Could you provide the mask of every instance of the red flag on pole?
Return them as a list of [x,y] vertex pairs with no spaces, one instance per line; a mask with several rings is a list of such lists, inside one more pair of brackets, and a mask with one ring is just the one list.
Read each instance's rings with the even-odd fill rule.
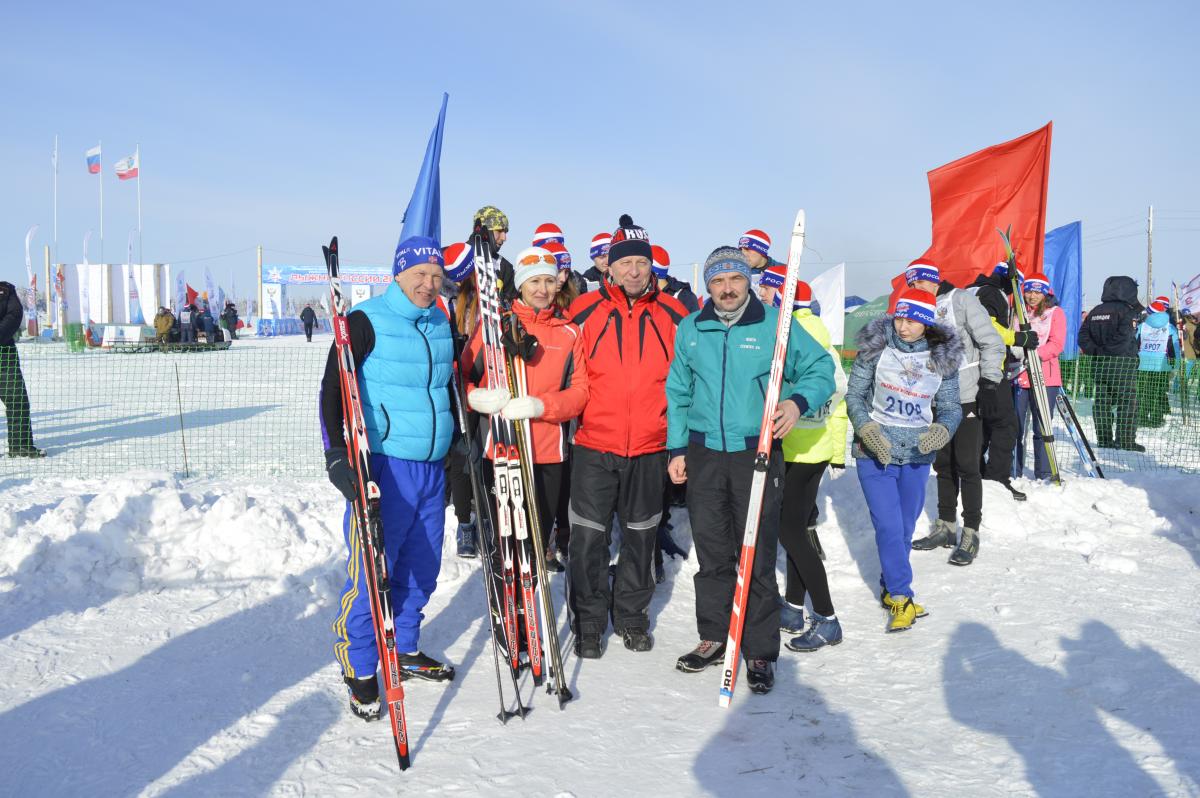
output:
[[185,302],[188,304],[193,304],[199,295],[197,291],[188,284],[185,284]]
[[997,231],[1012,226],[1012,243],[1026,274],[1042,270],[1052,126],[1052,121],[1042,128],[1010,141],[984,149],[928,172],[932,217],[932,244],[924,255],[938,265],[942,278],[960,286],[967,286],[981,273],[990,273],[995,264],[1005,259],[1005,252]]

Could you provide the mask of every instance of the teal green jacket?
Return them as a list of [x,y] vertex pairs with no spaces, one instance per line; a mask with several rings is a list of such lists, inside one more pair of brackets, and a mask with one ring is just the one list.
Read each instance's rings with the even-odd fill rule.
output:
[[[750,303],[737,323],[730,328],[717,318],[713,302],[707,302],[703,309],[686,317],[677,328],[673,360],[666,380],[667,408],[667,447],[673,455],[685,453],[688,442],[697,442],[712,450],[734,452],[757,448],[776,332],[778,309],[767,307],[751,293]],[[810,415],[833,395],[835,388],[833,364],[829,354],[792,318],[780,397],[793,399],[804,415]]]

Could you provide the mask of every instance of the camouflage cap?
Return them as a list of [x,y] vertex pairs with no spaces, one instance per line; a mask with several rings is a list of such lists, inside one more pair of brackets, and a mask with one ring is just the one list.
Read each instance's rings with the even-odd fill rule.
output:
[[473,221],[477,223],[482,223],[487,229],[507,232],[509,229],[509,224],[507,216],[498,208],[492,205],[488,205],[481,208],[475,213]]

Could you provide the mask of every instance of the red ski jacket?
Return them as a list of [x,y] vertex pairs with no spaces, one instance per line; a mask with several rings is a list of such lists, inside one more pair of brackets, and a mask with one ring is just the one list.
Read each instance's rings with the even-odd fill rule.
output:
[[[555,308],[537,312],[517,299],[511,308],[527,334],[533,335],[539,343],[536,353],[526,365],[527,393],[543,401],[544,414],[530,423],[534,452],[534,462],[538,464],[561,463],[567,458],[571,423],[583,409],[588,397],[588,375],[583,366],[583,342],[579,329],[564,318],[555,315]],[[480,325],[476,326],[465,350],[464,362],[471,364],[467,390],[486,381]],[[490,440],[483,450],[491,457]]]
[[631,304],[619,287],[606,280],[598,290],[581,295],[571,305],[568,316],[582,331],[590,395],[575,436],[575,444],[625,457],[632,457],[665,450],[667,433],[665,381],[673,357],[676,326],[689,313],[677,299],[658,291],[652,280],[651,290]]

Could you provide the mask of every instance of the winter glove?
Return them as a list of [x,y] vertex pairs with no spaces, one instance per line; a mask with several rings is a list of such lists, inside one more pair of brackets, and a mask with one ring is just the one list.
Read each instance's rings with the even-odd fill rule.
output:
[[884,434],[879,422],[871,421],[859,428],[857,432],[862,444],[884,466],[891,464],[891,443]]
[[347,448],[332,448],[325,451],[326,470],[329,481],[340,491],[347,501],[354,501],[357,494],[357,477],[349,461]]
[[990,420],[996,418],[999,412],[997,391],[998,384],[988,380],[981,380],[978,385],[977,400],[977,409],[981,418]]
[[945,426],[935,422],[930,425],[929,429],[918,437],[918,451],[922,454],[926,454],[939,450],[945,446],[950,442],[950,434]]
[[1038,333],[1034,330],[1019,330],[1014,333],[1014,346],[1018,348],[1031,349],[1036,349],[1039,343]]
[[513,421],[540,418],[544,412],[544,403],[535,396],[519,396],[511,399],[504,407],[501,414],[506,420]]
[[509,392],[502,389],[493,389],[477,388],[470,391],[468,395],[468,403],[472,409],[479,413],[487,415],[493,415],[501,411],[511,399]]

